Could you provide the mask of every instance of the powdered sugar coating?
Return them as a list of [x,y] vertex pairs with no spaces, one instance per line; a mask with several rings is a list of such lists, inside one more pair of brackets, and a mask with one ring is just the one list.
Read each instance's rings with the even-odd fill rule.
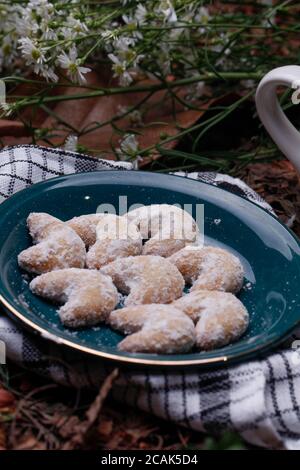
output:
[[[118,345],[121,350],[132,352],[173,353],[189,351],[195,343],[201,350],[211,350],[237,340],[245,331],[249,322],[247,310],[240,301],[229,292],[238,292],[242,286],[244,273],[238,258],[222,248],[190,246],[196,241],[195,221],[187,214],[192,220],[190,235],[182,239],[182,220],[187,220],[185,215],[181,218],[183,210],[166,205],[154,205],[141,208],[122,217],[110,214],[92,214],[75,218],[65,224],[56,218],[44,213],[32,213],[28,218],[28,227],[35,246],[23,251],[18,258],[20,266],[32,273],[43,274],[30,283],[31,290],[36,294],[63,305],[58,311],[62,322],[69,327],[92,326],[109,318],[110,326],[130,335]],[[113,282],[123,294],[129,294],[124,303],[127,307],[110,313],[119,302],[119,295]],[[184,280],[193,286],[190,293],[181,297],[184,285]],[[91,270],[79,269],[84,267],[86,256],[84,244],[91,247],[87,256],[87,265]],[[150,238],[142,247],[142,238]],[[149,207],[153,209],[151,213],[149,230]],[[176,217],[169,219],[172,212]]]
[[168,354],[187,352],[192,348],[195,342],[195,329],[192,321],[180,311],[173,306],[167,305],[149,304],[151,305],[140,305],[113,311],[109,316],[109,324],[115,329],[130,335],[118,344],[118,349],[129,352],[158,353]]
[[196,323],[196,344],[200,349],[209,350],[224,346],[238,339],[247,329],[249,322],[249,316],[247,310],[240,300],[236,298],[233,294],[227,292],[196,290],[173,302],[172,305],[186,314]]
[[129,294],[124,303],[125,306],[155,303],[169,303],[181,296],[184,286],[184,279],[176,267],[166,259],[158,256],[142,256],[138,256],[118,259],[102,268],[100,271],[112,277],[114,283],[123,294]]
[[178,251],[186,246],[186,241],[178,239],[156,239],[156,237],[153,237],[144,244],[143,251],[143,255],[156,255],[167,258]]
[[91,269],[98,269],[118,258],[140,255],[142,251],[142,238],[135,224],[129,222],[126,218],[111,214],[104,214],[96,228],[96,235],[97,239],[95,244],[90,249],[87,255],[87,267]]
[[105,214],[99,213],[94,214],[89,214],[75,217],[65,223],[74,230],[84,242],[87,248],[95,244],[96,240],[96,228],[98,224],[101,220]]
[[239,259],[231,253],[223,249],[215,247],[191,247],[187,246],[167,259],[171,262],[174,263],[181,273],[188,284],[192,284],[191,292],[197,289],[226,291],[228,292],[237,293],[242,287],[244,275],[244,270]]
[[60,220],[46,213],[31,213],[27,220],[29,231],[35,245],[21,252],[18,257],[19,266],[30,273],[39,274],[70,267],[83,268],[85,264],[86,253],[84,243],[72,228],[67,226]]
[[174,205],[161,204],[145,206],[129,211],[126,216],[130,222],[135,223],[140,231],[143,238],[147,240],[143,248],[143,255],[157,255],[167,257],[189,244],[195,243],[198,235],[198,228],[196,222],[189,213]]
[[59,304],[64,304],[58,311],[61,320],[64,325],[73,328],[96,325],[100,322],[105,321],[108,315],[116,306],[119,299],[117,290],[110,278],[95,270],[90,270],[71,268],[47,273],[37,277],[30,283],[30,289],[35,294],[50,300]]

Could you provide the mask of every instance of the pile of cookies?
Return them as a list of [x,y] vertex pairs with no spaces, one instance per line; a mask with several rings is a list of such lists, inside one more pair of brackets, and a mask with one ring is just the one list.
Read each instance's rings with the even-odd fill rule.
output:
[[[127,336],[118,345],[118,349],[129,352],[160,353],[170,354],[190,351],[194,348],[201,350],[209,350],[221,347],[238,339],[247,329],[249,318],[247,310],[236,296],[243,284],[244,274],[242,265],[237,257],[223,249],[210,246],[198,246],[199,235],[197,225],[191,215],[176,206],[164,204],[139,207],[122,216],[110,214],[97,214],[83,215],[64,222],[46,213],[31,213],[26,221],[34,245],[18,254],[18,263],[22,269],[37,276],[30,282],[30,288],[33,293],[61,305],[58,313],[63,324],[70,328],[90,327],[104,322]],[[120,296],[125,296],[122,308],[117,308],[120,302]]]

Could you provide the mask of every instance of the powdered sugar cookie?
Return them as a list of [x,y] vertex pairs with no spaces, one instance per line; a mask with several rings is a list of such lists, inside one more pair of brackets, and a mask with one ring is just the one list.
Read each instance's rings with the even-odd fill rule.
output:
[[92,214],[84,215],[77,217],[73,218],[65,223],[72,228],[79,236],[82,239],[86,246],[88,248],[96,243],[96,227],[103,217],[103,216],[108,214],[96,213],[98,214]]
[[46,213],[31,213],[27,220],[29,231],[35,245],[21,252],[18,257],[18,262],[21,268],[31,273],[40,274],[54,270],[70,267],[83,268],[85,263],[86,254],[85,247],[83,242],[73,229],[67,226],[60,220]]
[[236,293],[241,289],[243,283],[244,271],[240,261],[236,256],[223,249],[215,247],[191,247],[187,246],[167,259],[171,262],[174,263],[181,273],[187,283],[192,285],[191,291],[198,289],[226,291]]
[[102,268],[100,271],[112,277],[113,281],[118,289],[124,294],[129,294],[125,301],[126,306],[132,305],[156,303],[169,303],[182,295],[184,285],[184,281],[182,276],[176,267],[166,259],[158,256],[130,256],[132,257],[118,259]]
[[64,325],[73,328],[95,325],[105,320],[110,312],[116,307],[119,299],[117,290],[110,278],[95,270],[90,270],[70,268],[47,273],[37,277],[30,283],[30,289],[35,294],[50,300],[59,304],[64,304],[58,311],[61,320]]
[[156,255],[167,258],[173,254],[186,246],[186,241],[178,239],[160,239],[153,237],[145,243],[142,251],[144,255]]
[[209,350],[221,347],[237,340],[247,329],[249,322],[249,317],[246,307],[232,294],[227,292],[213,291],[205,291],[197,290],[186,295],[172,303],[173,306],[187,314],[196,324],[196,344],[200,349]]
[[189,244],[195,243],[198,235],[198,228],[196,223],[189,213],[174,205],[162,204],[144,206],[133,210],[127,213],[127,217],[129,221],[135,223],[140,231],[143,239],[147,240],[143,248],[143,254],[148,255],[157,255],[167,257]]
[[96,228],[96,242],[90,249],[87,255],[87,267],[93,269],[99,269],[103,266],[113,261],[118,258],[139,255],[142,251],[142,237],[135,224],[129,223],[126,218],[111,214],[104,214]]
[[115,329],[129,335],[118,344],[118,349],[129,352],[158,353],[167,354],[187,352],[192,348],[195,342],[195,329],[192,321],[180,311],[173,306],[167,305],[149,304],[151,305],[140,305],[113,311],[109,316],[109,324]]

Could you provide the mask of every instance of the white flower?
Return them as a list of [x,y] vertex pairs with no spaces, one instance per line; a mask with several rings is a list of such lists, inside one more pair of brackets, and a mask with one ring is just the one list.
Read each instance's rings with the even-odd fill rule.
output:
[[22,55],[25,60],[26,65],[32,65],[35,73],[41,75],[48,80],[55,82],[58,80],[58,76],[55,74],[54,69],[47,64],[46,53],[47,49],[40,46],[33,40],[27,37],[19,39],[19,46]]
[[43,29],[42,38],[44,40],[50,40],[52,41],[57,40],[57,32],[54,30],[49,28],[48,25],[44,24],[42,24],[41,27]]
[[245,88],[252,89],[256,86],[255,81],[251,79],[247,79],[245,80],[241,80],[241,85],[245,87]]
[[121,160],[132,158],[136,158],[138,157],[137,152],[138,154],[139,148],[138,143],[134,134],[126,134],[120,143],[120,148],[116,150],[118,155]]
[[32,0],[28,3],[27,7],[27,11],[31,11],[29,12],[35,11],[36,15],[40,18],[46,20],[50,20],[51,16],[55,11],[54,7],[52,3],[48,2],[48,0]]
[[117,39],[114,41],[114,46],[115,48],[120,50],[121,51],[128,51],[129,47],[135,45],[135,40],[132,38],[126,37],[122,37]]
[[137,9],[135,12],[135,18],[137,22],[140,26],[146,23],[146,18],[148,13],[146,8],[140,3],[137,5]]
[[73,16],[69,16],[67,19],[67,26],[68,26],[73,29],[74,32],[78,34],[80,33],[84,33],[88,32],[88,26],[78,19],[74,18]]
[[229,36],[223,33],[221,33],[219,38],[216,43],[216,44],[211,47],[211,50],[217,53],[218,53],[222,52],[222,56],[217,60],[217,65],[223,65],[226,61],[226,56],[230,55],[232,51],[228,46],[224,50],[224,46],[229,42]]
[[138,26],[137,21],[136,19],[127,15],[122,15],[122,18],[123,20],[126,24],[128,28],[128,29],[132,35],[134,37],[138,39],[143,39],[143,34],[138,30]]
[[[14,111],[14,107],[8,103],[6,102],[0,102],[0,110],[2,110],[2,115],[7,116],[7,117],[11,115]],[[1,117],[1,112],[0,115]]]
[[204,94],[206,87],[206,86],[205,82],[201,81],[197,83],[196,82],[195,89],[195,95],[198,99],[199,98]]
[[49,29],[49,24],[53,18],[57,17],[57,12],[52,3],[48,2],[48,0],[32,0],[25,6],[17,5],[16,10],[19,14],[16,20],[16,28],[20,36],[37,37],[37,36],[52,39],[55,35],[55,31]]
[[39,74],[43,67],[43,66],[46,61],[45,56],[46,49],[36,45],[30,38],[26,37],[20,39],[19,42],[22,56],[25,59],[26,65],[34,65],[34,72]]
[[123,21],[129,26],[130,26],[134,29],[136,28],[137,24],[136,20],[132,17],[125,14],[123,14],[122,17]]
[[200,81],[191,85],[188,90],[188,94],[185,97],[186,101],[188,101],[192,102],[202,97],[206,91],[207,88],[205,82],[201,81]]
[[82,22],[78,19],[74,18],[73,16],[69,16],[66,21],[66,25],[62,28],[62,32],[63,36],[67,39],[73,39],[77,37],[79,37],[87,33],[88,29],[87,25]]
[[47,81],[49,80],[53,82],[57,82],[58,78],[58,77],[54,71],[54,69],[53,68],[48,66],[45,64],[41,70],[40,73]]
[[100,33],[101,37],[105,40],[110,40],[114,38],[115,34],[113,30],[108,29]]
[[123,116],[128,119],[129,119],[131,127],[141,127],[143,124],[143,120],[141,112],[137,109],[130,111],[130,107],[126,106],[119,105],[118,108],[118,116],[123,117]]
[[[208,9],[205,7],[202,6],[197,10],[194,21],[197,23],[203,24],[205,25],[209,23],[210,17]],[[199,30],[200,33],[204,33],[206,31],[206,27],[204,26],[205,27],[200,27]]]
[[127,72],[126,62],[120,60],[120,58],[113,54],[108,54],[109,59],[113,62],[112,68],[114,72],[114,77],[118,77],[119,78],[119,82],[121,86],[127,86],[131,83],[132,83],[133,79],[128,71]]
[[15,24],[16,30],[19,35],[25,37],[32,37],[36,36],[38,29],[38,25],[34,19],[26,11],[22,12],[22,10],[17,18]]
[[161,0],[158,8],[158,12],[163,14],[165,18],[165,21],[172,23],[177,22],[177,15],[175,10],[170,0]]
[[201,6],[197,11],[195,17],[195,22],[200,23],[208,23],[208,22],[210,19],[210,17],[208,9],[205,7]]
[[78,57],[76,48],[73,46],[67,55],[64,51],[58,56],[58,64],[63,68],[67,70],[67,74],[71,81],[75,83],[82,84],[86,84],[86,79],[83,75],[91,71],[91,69],[80,65],[81,61]]
[[171,71],[171,66],[170,49],[168,44],[162,44],[160,45],[157,61],[158,66],[159,66],[164,76],[167,76]]
[[66,138],[64,145],[64,150],[67,151],[75,152],[77,151],[78,141],[78,136],[71,134]]
[[6,66],[11,65],[16,57],[15,44],[12,43],[12,38],[7,36],[3,39],[3,41],[0,48],[0,70],[1,68],[1,63]]
[[136,52],[131,46],[135,46],[135,41],[133,38],[123,37],[118,39],[113,43],[114,51],[114,56],[118,57],[119,61],[123,63],[127,69],[129,65],[131,67],[136,67],[137,65],[144,56],[136,53]]

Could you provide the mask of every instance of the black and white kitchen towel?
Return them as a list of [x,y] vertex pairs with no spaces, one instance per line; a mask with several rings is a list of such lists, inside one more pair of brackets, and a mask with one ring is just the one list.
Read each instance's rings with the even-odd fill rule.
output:
[[[242,364],[214,370],[200,371],[185,371],[158,373],[147,371],[121,370],[112,392],[115,399],[179,424],[202,432],[217,433],[226,429],[234,430],[250,443],[270,448],[300,449],[300,356],[292,347],[292,339],[289,346],[260,360],[253,360]],[[108,365],[99,359],[75,352],[28,333],[19,327],[2,312],[0,316],[0,340],[5,341],[8,359],[62,384],[75,387],[97,387],[109,372]],[[131,169],[131,165],[123,162],[114,163],[95,159],[76,153],[28,145],[6,148],[0,152],[0,202],[16,192],[35,183],[60,175],[79,172],[112,169]],[[213,184],[248,198],[268,210],[272,210],[270,206],[240,180],[214,173],[198,173],[186,174],[182,173],[181,176],[189,177]]]

